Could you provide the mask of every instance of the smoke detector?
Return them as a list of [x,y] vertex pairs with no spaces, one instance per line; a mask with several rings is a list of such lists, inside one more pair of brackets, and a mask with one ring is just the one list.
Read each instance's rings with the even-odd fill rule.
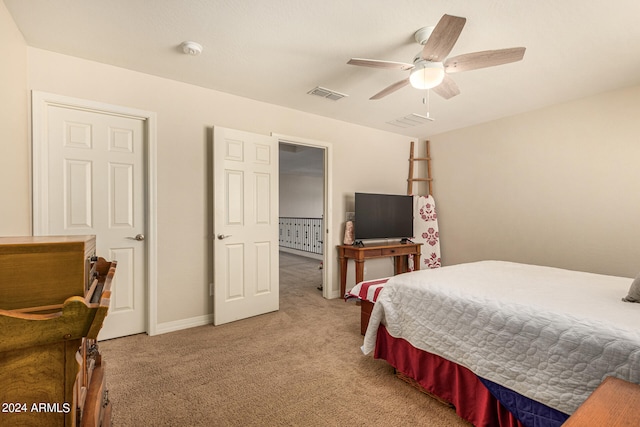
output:
[[190,41],[186,41],[181,44],[181,46],[183,53],[193,56],[197,56],[198,55],[202,52],[202,45],[196,42]]

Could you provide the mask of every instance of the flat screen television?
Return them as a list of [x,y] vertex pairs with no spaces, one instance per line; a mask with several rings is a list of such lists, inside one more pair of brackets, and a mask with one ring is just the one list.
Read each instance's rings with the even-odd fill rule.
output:
[[363,240],[372,239],[409,239],[413,237],[413,196],[364,193],[355,193],[355,211],[354,240],[358,243]]

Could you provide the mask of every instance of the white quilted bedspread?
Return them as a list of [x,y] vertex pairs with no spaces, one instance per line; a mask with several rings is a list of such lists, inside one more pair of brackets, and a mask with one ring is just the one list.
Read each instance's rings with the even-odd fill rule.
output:
[[378,325],[383,322],[392,336],[405,339],[415,347],[438,355],[468,368],[478,375],[568,414],[572,413],[607,376],[614,376],[640,384],[640,304],[622,302],[621,298],[627,294],[632,279],[499,261],[483,261],[397,275],[390,279],[379,296],[373,310],[362,350],[366,355],[374,349]]

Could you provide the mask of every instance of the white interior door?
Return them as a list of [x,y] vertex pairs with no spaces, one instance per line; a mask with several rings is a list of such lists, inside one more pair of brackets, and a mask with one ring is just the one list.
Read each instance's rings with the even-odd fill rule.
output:
[[214,324],[217,325],[278,310],[279,306],[278,211],[278,142],[276,138],[223,128],[214,127],[213,138],[214,237]]
[[43,175],[38,191],[45,193],[35,197],[44,203],[38,208],[44,218],[33,218],[40,225],[33,230],[38,234],[49,235],[96,234],[97,255],[118,262],[112,289],[111,306],[99,338],[107,339],[146,331],[145,223],[144,182],[144,150],[145,124],[144,119],[48,104],[41,143]]

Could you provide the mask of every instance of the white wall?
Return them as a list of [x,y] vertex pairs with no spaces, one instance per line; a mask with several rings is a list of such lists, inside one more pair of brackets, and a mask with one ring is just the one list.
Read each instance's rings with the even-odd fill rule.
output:
[[640,270],[640,86],[575,101],[431,137],[435,197],[437,206],[444,265],[484,259],[499,259],[632,277]]
[[[275,133],[328,142],[334,151],[332,212],[334,223],[330,231],[336,244],[341,243],[344,214],[355,191],[404,192],[410,138],[312,115],[187,84],[33,48],[28,48],[28,88],[57,94],[157,112],[158,124],[158,270],[158,319],[160,323],[173,322],[204,316],[212,312],[211,298],[207,295],[211,273],[209,238],[210,234],[208,164],[211,125],[215,125],[263,134]],[[333,270],[328,272],[330,289],[337,295],[339,285],[336,261]],[[361,163],[372,165],[370,169],[353,174],[351,164],[353,158],[360,158]],[[28,182],[29,171],[20,167],[15,174],[20,183]],[[336,253],[335,248],[327,248],[331,257]]]
[[279,183],[280,199],[280,217],[287,217],[310,218],[322,218],[323,214],[324,182],[324,178],[320,176],[311,176],[296,174],[281,174]]
[[2,60],[0,67],[0,236],[19,235],[31,235],[31,225],[30,183],[29,179],[30,155],[28,140],[28,98],[26,70],[27,66],[27,45],[9,14],[3,2],[0,2],[0,56]]

